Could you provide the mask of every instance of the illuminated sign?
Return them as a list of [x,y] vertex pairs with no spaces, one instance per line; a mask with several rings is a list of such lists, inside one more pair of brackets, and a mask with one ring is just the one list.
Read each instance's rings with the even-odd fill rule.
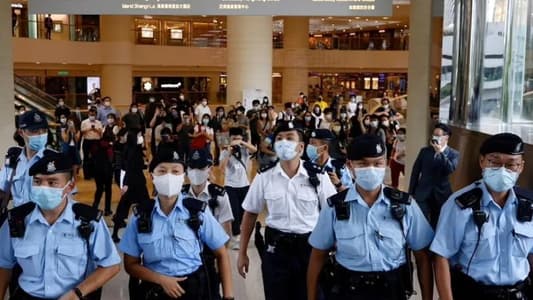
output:
[[88,14],[131,15],[258,15],[271,16],[275,15],[290,16],[392,16],[392,0],[104,0],[29,0],[30,13]]

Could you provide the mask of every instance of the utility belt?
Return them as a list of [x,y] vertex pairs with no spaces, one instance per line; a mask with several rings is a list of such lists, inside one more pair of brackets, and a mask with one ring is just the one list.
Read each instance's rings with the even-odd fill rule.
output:
[[302,254],[302,251],[310,249],[309,245],[308,240],[310,233],[301,234],[291,233],[286,233],[276,229],[270,227],[266,227],[265,232],[265,240],[266,252],[271,253],[276,253],[295,254],[297,255]]
[[336,268],[339,282],[352,290],[356,290],[360,288],[374,288],[378,289],[389,288],[398,283],[403,283],[405,271],[408,267],[406,263],[396,269],[390,271],[370,272],[366,272],[352,271],[337,263]]
[[452,280],[452,287],[454,298],[459,300],[466,299],[485,299],[490,300],[494,299],[511,300],[517,300],[526,299],[526,291],[530,283],[528,278],[510,286],[506,286],[486,285],[475,280],[469,276],[458,270],[451,270]]
[[[179,284],[183,289],[186,292],[183,298],[188,299],[208,299],[207,282],[205,275],[204,267],[202,266],[197,270],[189,275],[177,276],[178,277],[187,277],[187,279],[183,281],[179,282]],[[150,282],[142,281],[139,286],[139,292],[143,293],[139,300],[168,300],[173,299],[165,293],[163,289],[160,285]]]
[[[35,297],[31,295],[26,292],[19,286],[15,291],[11,297],[10,295],[10,300],[56,300],[56,298],[45,298]],[[99,289],[94,292],[86,296],[85,295],[85,299],[90,300],[97,300],[101,299],[101,293],[102,289]]]

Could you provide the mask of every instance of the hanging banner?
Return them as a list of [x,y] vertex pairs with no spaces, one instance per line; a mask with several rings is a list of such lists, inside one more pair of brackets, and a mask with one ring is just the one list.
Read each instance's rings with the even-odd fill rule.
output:
[[29,0],[30,13],[37,14],[45,14],[49,13],[60,14],[83,14],[112,15],[241,15],[272,16],[276,15],[285,16],[392,16],[392,0]]

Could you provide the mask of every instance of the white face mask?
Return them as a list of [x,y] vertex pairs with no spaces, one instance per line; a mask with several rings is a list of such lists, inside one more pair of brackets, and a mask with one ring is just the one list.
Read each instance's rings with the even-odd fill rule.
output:
[[131,112],[133,113],[137,113],[138,112],[138,108],[131,108]]
[[197,186],[201,185],[207,181],[209,176],[209,168],[204,170],[202,169],[191,169],[189,168],[187,172],[191,185]]
[[164,196],[170,197],[178,195],[181,191],[183,185],[184,179],[184,174],[179,175],[175,175],[170,173],[166,173],[168,174],[158,176],[154,176],[153,182],[158,193]]
[[144,143],[144,139],[143,136],[137,136],[137,144],[138,144],[140,145]]
[[291,160],[295,158],[298,154],[299,153],[295,150],[298,144],[298,142],[285,140],[278,140],[280,141],[276,141],[274,145],[274,149],[276,153],[280,160],[285,161]]
[[376,128],[378,127],[378,121],[371,121],[370,124],[371,127]]

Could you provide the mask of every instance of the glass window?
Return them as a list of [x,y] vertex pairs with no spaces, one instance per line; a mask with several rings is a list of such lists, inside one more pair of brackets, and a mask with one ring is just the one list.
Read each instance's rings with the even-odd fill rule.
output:
[[515,121],[522,122],[533,122],[533,5],[532,1],[529,1],[529,5],[527,17],[526,50],[526,54],[524,76],[523,93],[522,102],[514,105],[514,117]]

